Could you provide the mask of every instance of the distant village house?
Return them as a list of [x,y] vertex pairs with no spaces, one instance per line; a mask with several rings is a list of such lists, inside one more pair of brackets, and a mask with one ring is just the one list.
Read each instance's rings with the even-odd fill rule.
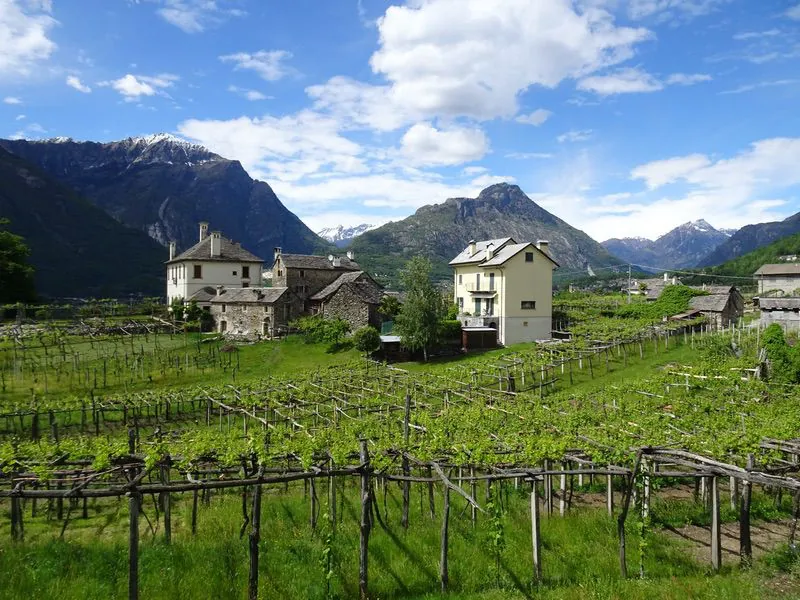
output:
[[763,328],[775,323],[779,324],[785,331],[796,331],[800,330],[800,297],[763,297],[759,300],[760,316],[760,320],[759,325]]
[[765,295],[792,296],[800,295],[800,263],[784,263],[782,264],[766,264],[761,266],[754,274],[757,284],[758,294],[761,296]]

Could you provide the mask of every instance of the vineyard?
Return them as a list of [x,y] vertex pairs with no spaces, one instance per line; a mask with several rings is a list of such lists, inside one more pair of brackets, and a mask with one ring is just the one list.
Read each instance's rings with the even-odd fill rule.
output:
[[[617,568],[620,578],[645,577],[654,564],[646,542],[660,490],[688,484],[708,511],[710,523],[708,562],[713,572],[723,568],[721,532],[725,493],[739,523],[739,561],[748,566],[753,560],[750,530],[753,499],[766,495],[781,507],[792,497],[795,523],[800,500],[800,428],[795,387],[768,383],[761,362],[757,329],[708,333],[701,321],[664,323],[603,318],[589,309],[565,323],[565,339],[411,371],[363,359],[308,371],[236,379],[238,352],[225,352],[221,344],[168,336],[108,340],[45,340],[23,351],[18,344],[5,348],[0,406],[0,500],[7,509],[6,539],[24,547],[27,530],[58,527],[61,537],[91,516],[127,512],[127,583],[129,599],[140,597],[140,537],[144,530],[172,545],[175,519],[196,535],[211,504],[233,501],[239,506],[240,536],[247,553],[247,596],[263,597],[263,562],[278,560],[263,543],[262,520],[274,491],[295,495],[322,550],[317,589],[319,597],[374,596],[375,562],[393,547],[404,552],[403,531],[415,526],[411,519],[436,519],[438,590],[460,589],[450,564],[459,561],[462,544],[451,536],[460,521],[487,528],[499,573],[508,535],[504,519],[525,497],[527,525],[528,589],[548,580],[550,515],[567,516],[582,493],[598,497],[617,537]],[[217,383],[147,389],[148,378],[173,371],[177,377],[204,369]],[[612,375],[651,357],[670,356],[679,348],[692,359],[613,380]],[[353,561],[333,558],[337,535],[347,535],[346,519],[354,523]],[[378,562],[379,597],[388,595]],[[343,572],[334,565],[352,564],[353,572]],[[69,393],[49,394],[51,385]]]

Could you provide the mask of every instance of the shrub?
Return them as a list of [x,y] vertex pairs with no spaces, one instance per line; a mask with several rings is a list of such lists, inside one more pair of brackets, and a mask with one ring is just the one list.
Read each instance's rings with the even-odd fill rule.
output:
[[365,354],[369,354],[379,349],[380,347],[380,335],[377,329],[371,326],[364,326],[355,331],[353,335],[353,341],[355,348]]
[[446,340],[461,339],[461,323],[457,320],[444,320],[440,322],[440,338]]
[[339,318],[333,319],[327,319],[320,315],[312,315],[314,316],[303,317],[297,320],[294,325],[300,332],[306,343],[327,343],[334,346],[339,345],[350,330],[349,324],[345,321]]

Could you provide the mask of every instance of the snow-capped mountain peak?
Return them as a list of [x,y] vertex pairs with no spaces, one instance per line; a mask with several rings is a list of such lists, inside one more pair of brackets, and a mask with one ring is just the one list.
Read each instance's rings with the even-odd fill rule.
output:
[[353,239],[372,229],[376,228],[378,225],[368,224],[364,223],[356,226],[348,227],[342,225],[321,229],[316,234],[340,247],[346,246]]

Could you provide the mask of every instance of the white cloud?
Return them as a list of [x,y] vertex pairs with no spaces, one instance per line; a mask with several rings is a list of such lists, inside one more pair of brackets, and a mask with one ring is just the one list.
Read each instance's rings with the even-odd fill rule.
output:
[[407,158],[410,164],[424,166],[433,166],[456,165],[482,158],[488,150],[489,142],[484,132],[478,129],[455,128],[443,129],[437,129],[429,123],[417,123],[404,134],[401,140],[401,154]]
[[254,53],[241,52],[227,55],[220,56],[219,59],[223,62],[230,62],[235,63],[234,70],[254,70],[259,76],[268,81],[277,81],[293,71],[282,63],[293,56],[290,52],[283,50],[275,50],[269,51],[261,50]]
[[108,81],[103,81],[96,85],[103,87],[111,87],[122,95],[126,102],[135,102],[146,96],[165,95],[164,89],[171,87],[179,80],[178,76],[171,74],[165,73],[154,76],[150,76],[127,74],[119,79]]
[[686,86],[713,80],[711,76],[707,74],[690,74],[677,73],[670,75],[666,80],[667,85],[682,85]]
[[643,179],[649,189],[654,189],[673,182],[710,164],[709,158],[699,153],[686,156],[655,161],[636,167],[631,173],[632,179]]
[[553,157],[553,154],[549,153],[525,152],[513,152],[505,155],[506,158],[523,160],[534,159],[548,159]]
[[31,123],[11,135],[10,134],[9,139],[41,139],[47,130],[38,123]]
[[786,12],[786,16],[787,16],[791,19],[800,21],[800,4],[798,4],[793,7],[789,8]]
[[420,112],[412,113],[393,103],[390,86],[380,86],[363,83],[344,76],[335,76],[325,83],[307,87],[305,91],[314,101],[313,109],[328,113],[339,121],[347,128],[368,128],[380,131],[393,131],[414,120],[423,118]]
[[30,76],[35,66],[48,58],[56,48],[56,44],[48,37],[48,33],[58,22],[49,15],[51,8],[49,2],[20,2],[16,0],[0,0],[0,80],[16,76]]
[[232,85],[228,87],[228,91],[239,95],[251,101],[257,101],[271,99],[275,97],[264,94],[257,90],[242,88]]
[[562,134],[557,137],[557,141],[560,143],[571,142],[578,142],[585,141],[591,138],[593,134],[593,130],[589,129],[585,130],[571,130]]
[[83,93],[90,93],[92,89],[88,86],[83,84],[80,79],[76,76],[69,75],[66,79],[66,84],[76,90]]
[[579,80],[577,88],[586,91],[590,91],[602,96],[627,93],[645,93],[663,90],[667,85],[679,85],[686,86],[712,80],[711,76],[707,74],[693,74],[675,73],[670,75],[662,81],[650,74],[635,68],[625,68],[606,75],[596,75]]
[[533,125],[538,127],[548,120],[553,113],[551,111],[544,109],[537,109],[526,115],[520,115],[514,120],[520,123]]
[[651,75],[636,68],[627,68],[619,70],[612,74],[592,76],[579,80],[577,88],[586,91],[590,91],[602,96],[615,94],[653,92],[663,89],[663,83]]
[[18,114],[15,119],[16,121],[20,121],[26,119],[26,115],[24,114]]
[[781,79],[783,80],[765,81],[749,84],[745,84],[733,89],[720,92],[720,94],[736,94],[748,92],[763,88],[790,85],[794,85],[800,83],[800,79]]
[[778,29],[769,29],[771,30],[752,32],[742,32],[734,35],[733,38],[734,40],[741,41],[753,39],[757,39],[765,37],[772,37],[780,35],[781,31]]
[[712,13],[731,0],[630,0],[628,8],[629,16],[634,19],[652,18],[658,22],[674,22],[702,16]]
[[3,103],[10,105],[22,105],[22,100],[18,97],[8,96],[3,99]]
[[219,25],[229,17],[237,17],[244,16],[245,12],[238,9],[224,9],[219,6],[216,0],[164,0],[162,7],[157,10],[157,14],[163,19],[186,33],[200,33],[210,26]]
[[469,176],[475,176],[483,174],[488,172],[488,168],[483,166],[469,166],[462,169],[462,175]]
[[380,47],[370,60],[374,72],[386,77],[391,87],[389,95],[392,103],[405,111],[423,118],[467,116],[479,119],[514,116],[518,111],[518,94],[534,85],[553,88],[566,78],[578,78],[628,59],[634,54],[636,45],[653,37],[647,29],[616,26],[610,13],[599,8],[578,13],[570,0],[550,0],[546,2],[531,2],[527,0],[428,0],[413,2],[405,6],[390,6],[379,20]]

